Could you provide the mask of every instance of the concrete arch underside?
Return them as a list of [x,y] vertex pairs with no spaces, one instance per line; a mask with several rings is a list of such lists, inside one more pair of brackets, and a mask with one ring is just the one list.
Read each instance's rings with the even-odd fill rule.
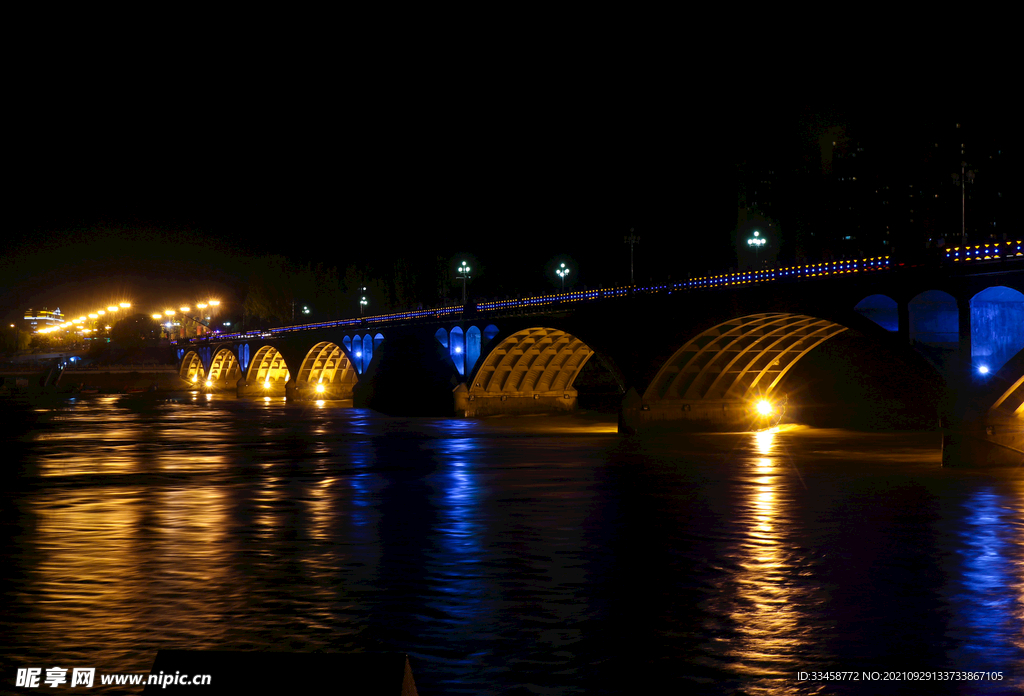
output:
[[352,399],[354,388],[358,381],[357,371],[350,357],[342,347],[332,342],[320,342],[313,346],[307,353],[299,369],[295,385],[296,390],[295,395],[298,399],[310,398],[314,399],[323,398],[344,400]]
[[285,386],[290,378],[290,372],[281,352],[273,346],[265,345],[258,349],[251,360],[246,376],[244,387],[239,384],[239,395],[252,394],[271,396],[281,396],[285,394]]
[[1021,421],[1018,427],[1024,435],[1024,347],[1013,356],[993,378],[993,390],[989,394],[999,394],[989,409],[990,413],[996,414],[1007,417],[1015,417]]
[[464,411],[467,416],[478,416],[505,413],[556,411],[568,411],[576,408],[578,394],[571,384],[594,352],[585,342],[573,335],[557,329],[544,327],[534,327],[519,331],[505,338],[490,350],[473,376],[469,385],[460,385],[455,391],[457,413]]
[[634,404],[634,417],[641,421],[693,421],[709,428],[749,426],[753,413],[752,406],[757,399],[770,397],[788,371],[802,358],[819,345],[848,328],[832,321],[804,315],[784,313],[765,313],[744,316],[713,326],[688,341],[663,365],[644,393],[640,404]]
[[229,348],[221,348],[212,358],[208,375],[208,380],[213,384],[210,386],[227,386],[234,389],[241,376],[241,368],[238,359]]
[[205,381],[206,373],[199,355],[195,351],[191,351],[183,357],[179,370],[179,377],[183,380],[191,384],[197,385]]

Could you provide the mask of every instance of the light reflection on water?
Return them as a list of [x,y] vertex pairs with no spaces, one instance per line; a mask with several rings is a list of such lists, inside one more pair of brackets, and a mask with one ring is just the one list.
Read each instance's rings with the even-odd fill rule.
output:
[[[1019,471],[965,472],[938,469],[931,435],[873,435],[791,428],[755,434],[646,438],[620,438],[609,419],[565,417],[491,420],[403,419],[316,403],[293,406],[280,399],[241,401],[217,395],[138,406],[112,397],[82,400],[58,411],[36,413],[23,442],[23,476],[7,487],[8,575],[3,588],[4,674],[31,663],[146,670],[159,647],[307,651],[400,650],[410,653],[421,693],[615,693],[636,689],[635,674],[656,674],[690,693],[814,693],[820,686],[792,681],[801,669],[1017,669],[1017,685],[1024,670],[1024,479]],[[893,631],[903,651],[892,657]]]
[[954,577],[952,602],[958,620],[954,626],[953,633],[969,637],[957,647],[956,661],[983,666],[991,661],[1010,665],[1024,650],[1024,633],[1020,630],[1024,622],[1024,557],[1021,550],[1024,545],[1024,500],[1010,498],[986,486],[978,486],[965,501],[966,515],[959,533],[962,546],[959,550],[962,568]]

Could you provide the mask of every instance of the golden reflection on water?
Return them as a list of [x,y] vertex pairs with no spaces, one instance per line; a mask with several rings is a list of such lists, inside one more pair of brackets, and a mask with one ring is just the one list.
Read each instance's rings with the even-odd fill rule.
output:
[[[730,613],[738,634],[735,648],[729,651],[737,669],[752,679],[791,677],[790,673],[779,668],[779,663],[796,657],[806,644],[799,631],[800,613],[790,588],[791,563],[788,557],[786,525],[789,515],[783,477],[777,453],[776,429],[753,434],[753,449],[762,456],[750,458],[745,478],[749,487],[743,506],[746,510],[747,529],[746,538],[739,542],[740,557],[737,562],[741,569],[734,578],[737,591],[734,608]],[[751,693],[775,694],[788,693],[791,683],[758,682],[748,685]]]
[[[66,649],[108,645],[114,635],[120,645],[131,646],[153,641],[155,628],[160,639],[195,642],[194,625],[200,618],[207,624],[224,613],[224,586],[229,585],[223,560],[226,549],[227,512],[223,492],[215,487],[165,489],[155,493],[140,488],[106,487],[77,490],[54,490],[37,499],[32,506],[37,519],[35,547],[40,551],[33,564],[33,623],[42,634],[59,634]],[[121,669],[148,669],[151,653],[132,649],[125,656]],[[181,603],[177,610],[169,611],[169,604]],[[205,592],[193,591],[201,585]]]
[[101,645],[114,633],[129,642],[139,639],[149,629],[135,620],[138,613],[140,592],[131,582],[141,576],[130,543],[139,520],[138,492],[120,492],[117,498],[105,496],[94,490],[86,494],[65,493],[43,496],[35,506],[39,521],[36,531],[39,554],[34,569],[34,624],[41,633],[59,633],[69,646]]
[[336,514],[333,504],[337,495],[334,489],[336,478],[326,478],[309,484],[307,492],[306,501],[310,516],[310,523],[308,527],[308,534],[314,539],[325,542],[328,540],[329,524]]

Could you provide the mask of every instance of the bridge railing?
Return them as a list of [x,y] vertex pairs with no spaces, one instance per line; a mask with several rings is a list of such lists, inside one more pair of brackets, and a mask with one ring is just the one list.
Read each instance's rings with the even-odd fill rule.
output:
[[[638,294],[700,290],[757,283],[796,281],[855,274],[870,274],[891,271],[896,267],[889,255],[859,259],[848,259],[752,271],[742,271],[687,279],[679,282],[641,286],[621,286],[591,290],[563,292],[522,298],[479,302],[472,306],[477,313],[528,310],[548,305],[596,301]],[[441,307],[297,325],[234,334],[215,334],[173,343],[203,343],[213,340],[231,340],[262,337],[267,338],[291,332],[343,327],[364,328],[374,325],[419,319],[442,318],[463,313],[468,309],[461,304]],[[946,247],[936,250],[942,265],[954,266],[962,262],[991,262],[1024,257],[1024,242],[1019,240],[960,247]]]
[[955,263],[962,262],[992,261],[1020,257],[1024,257],[1024,242],[1018,240],[1014,241],[994,242],[989,244],[969,245],[946,247],[944,257],[946,261]]

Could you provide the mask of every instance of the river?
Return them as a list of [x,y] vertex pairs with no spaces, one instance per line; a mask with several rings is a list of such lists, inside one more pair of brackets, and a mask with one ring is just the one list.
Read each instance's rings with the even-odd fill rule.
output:
[[[17,668],[90,667],[109,672],[148,671],[158,648],[340,652],[399,651],[407,653],[420,694],[579,694],[1024,693],[1024,469],[942,469],[936,433],[871,433],[784,426],[778,432],[620,437],[613,418],[597,414],[481,420],[395,418],[336,405],[183,394],[171,399],[106,395],[8,410],[3,502],[2,689],[15,693],[123,693],[114,687],[15,689]],[[856,672],[858,681],[797,679],[800,672]],[[885,683],[867,680],[873,672],[921,672]],[[964,671],[997,672],[1001,677],[965,682]]]

